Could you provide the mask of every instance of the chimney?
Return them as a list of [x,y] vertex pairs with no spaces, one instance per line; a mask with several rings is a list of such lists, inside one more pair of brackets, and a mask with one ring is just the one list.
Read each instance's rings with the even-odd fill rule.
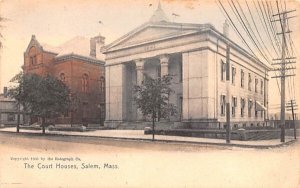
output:
[[96,57],[96,42],[95,38],[91,38],[90,41],[90,56],[95,57]]
[[228,39],[229,35],[229,25],[227,20],[226,19],[223,25],[223,31],[224,37],[225,35]]
[[90,41],[90,56],[101,59],[101,58],[103,55],[100,51],[100,50],[105,44],[105,37],[103,37],[100,33],[99,35],[91,38]]
[[6,87],[4,87],[3,92],[4,98],[7,98],[8,94],[8,88]]

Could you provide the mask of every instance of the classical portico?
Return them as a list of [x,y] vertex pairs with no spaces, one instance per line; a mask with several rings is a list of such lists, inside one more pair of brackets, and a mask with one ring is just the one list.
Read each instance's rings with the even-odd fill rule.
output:
[[[264,78],[266,67],[217,30],[211,24],[193,24],[169,22],[160,5],[159,6],[149,21],[110,44],[104,47],[103,52],[106,56],[106,119],[105,124],[110,127],[117,127],[127,122],[136,122],[147,121],[149,118],[143,116],[136,106],[133,99],[134,95],[134,85],[141,84],[145,73],[152,77],[160,77],[168,74],[173,75],[171,88],[176,91],[169,96],[169,102],[173,104],[177,107],[178,115],[163,121],[178,122],[189,125],[198,124],[202,124],[207,127],[211,124],[216,126],[218,122],[224,121],[220,109],[221,104],[220,97],[223,93],[224,88],[219,75],[221,69],[219,65],[223,61],[226,54],[226,43],[230,43],[232,47],[231,51],[232,55],[232,59],[238,66],[242,65],[248,71],[255,72],[259,78]],[[241,96],[245,94],[244,90],[236,89],[236,95]],[[253,99],[258,98],[260,101],[264,97],[254,94]]]

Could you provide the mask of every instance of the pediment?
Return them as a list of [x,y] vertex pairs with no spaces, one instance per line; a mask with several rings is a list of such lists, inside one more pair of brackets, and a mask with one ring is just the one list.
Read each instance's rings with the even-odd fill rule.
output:
[[129,33],[129,34],[125,35],[116,41],[109,45],[104,49],[104,52],[112,51],[128,47],[130,47],[138,45],[145,44],[178,36],[183,35],[190,33],[194,33],[199,31],[199,28],[193,27],[184,27],[181,25],[154,25],[148,24],[150,25],[145,25]]
[[128,39],[124,41],[118,46],[128,46],[136,44],[138,44],[149,41],[153,41],[161,39],[168,37],[174,36],[183,32],[189,32],[193,30],[189,30],[181,31],[177,29],[165,28],[149,27],[140,32]]

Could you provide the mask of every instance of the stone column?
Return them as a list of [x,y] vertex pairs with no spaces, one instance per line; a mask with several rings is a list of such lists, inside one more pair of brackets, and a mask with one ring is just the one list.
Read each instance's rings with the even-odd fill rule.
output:
[[169,64],[169,56],[165,54],[161,56],[160,56],[161,72],[161,77],[162,77],[169,74],[168,66]]
[[[141,85],[144,79],[144,68],[145,60],[143,59],[139,59],[135,61],[136,67],[136,83],[137,85]],[[137,121],[144,121],[145,119],[142,113],[139,109],[136,109],[137,115]]]
[[[169,74],[169,68],[168,70],[169,60],[169,55],[165,54],[160,56],[161,73],[161,77],[162,77]],[[158,121],[170,121],[170,117],[162,118],[160,117],[160,113],[158,113]],[[167,97],[169,97],[168,95]]]
[[135,61],[137,74],[136,81],[137,79],[137,85],[140,85],[144,79],[144,74],[143,76],[144,72],[144,65],[145,61],[144,59],[140,59]]

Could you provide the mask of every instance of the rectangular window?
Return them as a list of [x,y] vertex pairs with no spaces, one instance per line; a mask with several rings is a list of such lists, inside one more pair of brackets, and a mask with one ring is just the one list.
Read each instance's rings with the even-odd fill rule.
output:
[[245,71],[241,70],[241,87],[244,88],[244,72]]
[[67,111],[63,113],[63,117],[65,118],[69,117],[69,112]]
[[264,84],[263,85],[263,80],[261,80],[261,94],[263,94]]
[[250,72],[248,75],[248,90],[251,91],[251,86],[252,80]]
[[255,112],[255,117],[258,117],[258,113],[256,105],[257,105],[255,100],[255,110],[254,108]]
[[33,57],[30,57],[30,64],[33,65],[34,65],[34,61]]
[[221,62],[221,80],[224,81],[225,80],[226,70],[226,65],[222,59]]
[[183,106],[183,97],[181,96],[179,96],[178,105],[178,109],[180,117],[180,120],[182,120],[182,116],[183,112],[182,114],[183,110],[182,112]]
[[248,102],[248,117],[251,117],[252,114],[251,114],[253,102],[252,103],[252,99],[249,99]]
[[237,97],[233,96],[232,99],[232,117],[235,117],[236,113],[237,101]]
[[232,67],[232,84],[235,84],[236,68],[233,66]]
[[182,62],[183,61],[179,62],[179,81],[182,82],[183,78],[183,69],[182,65],[183,67]]
[[161,78],[161,66],[159,64],[156,69],[158,79],[160,76]]
[[220,98],[221,105],[220,103],[221,107],[221,115],[224,116],[225,115],[226,103],[226,96],[225,95],[221,95],[221,100]]
[[7,114],[7,121],[11,122],[14,121],[15,121],[15,114],[14,113],[11,113]]
[[255,78],[255,91],[257,94],[258,90],[258,80],[259,79]]
[[244,117],[245,101],[245,99],[243,98],[241,98],[241,117]]

